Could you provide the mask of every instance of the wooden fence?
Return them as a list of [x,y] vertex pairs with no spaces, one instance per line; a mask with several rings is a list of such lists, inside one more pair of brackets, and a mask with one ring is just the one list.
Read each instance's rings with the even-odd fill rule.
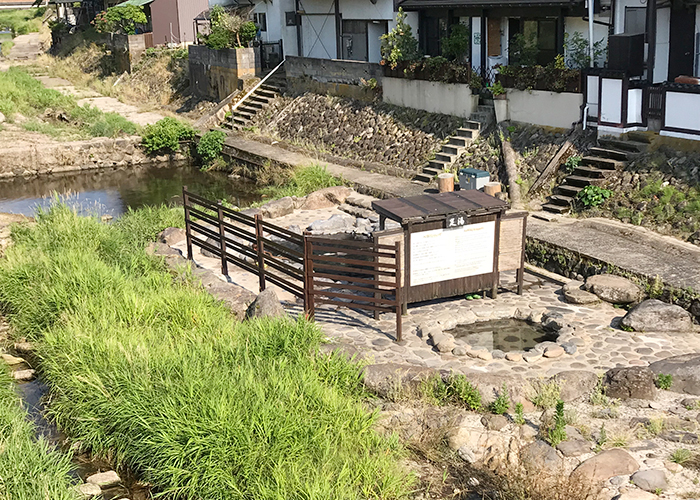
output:
[[313,236],[308,233],[300,235],[266,221],[259,215],[253,217],[224,207],[221,202],[215,202],[191,193],[184,187],[183,192],[188,260],[192,260],[194,245],[220,259],[222,275],[229,276],[228,265],[232,264],[258,276],[260,291],[264,290],[268,281],[304,301],[304,309],[309,317],[314,317],[317,304],[328,304],[343,307],[379,312],[396,313],[396,340],[400,341],[402,337],[401,315],[402,311],[401,254],[400,244],[384,245],[369,241],[338,240]]

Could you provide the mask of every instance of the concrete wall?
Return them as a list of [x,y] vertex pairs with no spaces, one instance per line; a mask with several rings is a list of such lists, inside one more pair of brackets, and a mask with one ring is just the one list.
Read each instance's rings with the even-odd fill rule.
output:
[[145,39],[145,35],[126,35],[114,33],[109,33],[102,35],[101,41],[111,49],[116,61],[117,68],[119,72],[131,72],[132,67],[140,60],[146,49]]
[[474,110],[474,100],[470,87],[465,84],[448,84],[437,82],[384,77],[382,81],[384,101],[391,104],[432,112],[469,118]]
[[373,100],[376,95],[375,91],[359,85],[362,79],[367,81],[373,78],[381,85],[383,74],[382,67],[378,64],[357,61],[337,60],[288,56],[285,67],[289,89],[294,93],[313,92],[369,101]]
[[[588,30],[588,22],[579,17],[565,17],[565,32],[571,38],[576,32],[580,33],[585,40],[589,39]],[[603,40],[603,47],[607,47],[608,27],[598,24],[594,24],[594,43]],[[608,16],[595,15],[594,19],[597,21],[606,22],[606,23],[610,22],[610,17]],[[602,57],[597,59],[596,62],[601,67],[605,62],[605,53]]]
[[583,102],[583,93],[559,93],[547,91],[522,91],[514,89],[507,89],[508,111],[508,119],[515,121],[545,126],[569,129],[574,122],[580,121],[581,106]]
[[191,86],[194,94],[201,97],[207,97],[220,101],[239,88],[239,80],[253,77],[260,74],[260,63],[259,52],[252,48],[213,50],[203,45],[189,45],[189,70]]

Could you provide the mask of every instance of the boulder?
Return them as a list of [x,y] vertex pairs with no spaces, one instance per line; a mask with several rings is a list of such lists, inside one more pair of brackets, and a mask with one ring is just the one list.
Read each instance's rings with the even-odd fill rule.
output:
[[447,441],[450,448],[455,451],[461,450],[460,456],[468,457],[474,461],[481,462],[501,462],[507,458],[509,450],[513,444],[514,438],[506,433],[465,426],[461,426],[452,429],[447,432]]
[[246,312],[246,318],[278,317],[282,317],[286,314],[282,305],[279,300],[275,291],[271,288],[267,288],[261,292],[249,306]]
[[600,298],[594,294],[583,290],[584,282],[575,280],[567,283],[561,289],[566,301],[570,303],[584,305],[600,303]]
[[271,219],[278,218],[293,213],[295,206],[294,200],[289,196],[268,202],[259,208],[264,218]]
[[654,400],[656,396],[656,390],[654,373],[647,367],[634,366],[634,367],[615,368],[608,370],[605,375],[604,382],[606,393],[609,397],[625,400],[630,399]]
[[6,120],[6,118],[4,114],[0,112],[0,123],[4,123]]
[[94,484],[99,486],[100,488],[104,489],[119,485],[121,483],[121,479],[115,471],[106,471],[88,476],[86,479],[86,483]]
[[569,402],[586,397],[591,394],[598,382],[598,377],[595,373],[583,370],[570,370],[560,372],[554,375],[550,380],[555,381],[560,385],[560,399],[565,402]]
[[573,439],[560,442],[557,446],[556,449],[560,451],[564,457],[574,457],[582,455],[591,452],[591,446],[589,442],[584,440],[578,439]]
[[224,282],[220,281],[211,284],[205,288],[211,295],[223,303],[239,320],[243,320],[250,304],[254,302],[256,298],[255,294],[244,288],[233,283]]
[[436,370],[429,368],[411,365],[403,365],[395,363],[384,363],[380,364],[369,365],[363,368],[362,372],[364,385],[371,391],[381,397],[392,399],[402,396],[417,394],[423,381],[440,373]]
[[563,465],[563,461],[555,449],[542,440],[538,440],[523,447],[520,453],[520,459],[523,465],[528,469],[532,471],[548,471],[556,474]]
[[635,459],[627,452],[621,449],[617,448],[602,452],[582,462],[572,473],[572,479],[587,480],[591,482],[595,482],[604,481],[615,476],[631,474],[635,472],[639,469],[639,465]]
[[656,299],[650,299],[642,302],[634,307],[625,315],[621,321],[622,325],[635,331],[644,332],[686,332],[692,330],[693,323],[691,314],[680,306],[666,303]]
[[320,194],[334,204],[339,205],[345,202],[348,197],[353,193],[353,190],[345,186],[333,186],[331,187],[324,188],[315,192]]
[[36,379],[36,371],[33,369],[26,369],[24,370],[18,370],[13,372],[13,378],[17,381],[21,381],[26,382]]
[[618,495],[612,500],[659,500],[659,496],[639,489],[635,489],[633,490],[629,490]]
[[21,365],[19,364],[25,363],[25,359],[18,357],[16,357],[10,354],[5,353],[1,355],[0,356],[1,360],[10,366]]
[[661,374],[672,375],[672,383],[670,390],[683,393],[695,395],[700,395],[700,354],[696,353],[691,353],[667,358],[653,363],[649,365],[649,369],[656,375]]
[[[201,254],[206,257],[219,259],[220,257],[219,255],[212,252],[205,248],[200,247]],[[220,248],[220,240],[209,237],[206,238],[206,243],[211,246],[218,249]]]
[[486,415],[481,418],[481,423],[489,430],[499,431],[508,425],[509,421],[505,416],[501,415]]
[[332,234],[336,233],[349,232],[353,230],[355,225],[355,218],[341,215],[342,214],[336,214],[325,220],[321,220],[315,221],[308,226],[308,229],[314,233],[319,234]]
[[559,345],[549,346],[544,349],[543,356],[546,358],[557,358],[562,356],[565,352],[563,347]]
[[643,291],[638,285],[627,279],[619,276],[609,274],[593,275],[587,279],[585,285],[586,290],[593,293],[603,300],[615,304],[627,304],[639,301],[643,295]]
[[157,239],[158,242],[171,246],[181,242],[186,239],[186,234],[184,229],[171,227],[165,229],[160,233],[158,234]]
[[99,485],[89,483],[85,483],[75,486],[78,498],[85,500],[101,495],[102,491]]
[[638,487],[649,492],[654,492],[658,490],[664,490],[668,488],[665,472],[663,470],[655,469],[648,470],[636,471],[631,477],[631,481]]
[[313,210],[326,208],[330,208],[336,205],[330,200],[322,193],[319,191],[315,191],[317,192],[310,193],[306,198],[304,202],[301,206],[301,210]]

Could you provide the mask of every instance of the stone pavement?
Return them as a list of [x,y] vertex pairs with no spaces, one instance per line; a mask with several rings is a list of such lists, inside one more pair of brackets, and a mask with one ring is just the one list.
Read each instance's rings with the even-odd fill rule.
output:
[[408,179],[364,171],[356,168],[342,166],[307,156],[303,154],[287,150],[278,146],[266,144],[238,136],[229,136],[226,141],[226,145],[251,155],[270,159],[280,163],[292,166],[307,166],[313,164],[323,165],[332,174],[343,178],[356,185],[366,188],[373,192],[385,193],[389,197],[403,197],[423,194],[428,185],[415,183]]
[[549,221],[530,216],[528,220],[527,232],[528,236],[595,259],[612,264],[622,270],[645,276],[651,279],[658,275],[665,284],[681,289],[690,288],[700,292],[700,247],[668,236],[663,236],[641,227],[601,218],[581,219],[559,216],[552,218],[550,213]]
[[[583,369],[603,372],[612,367],[641,366],[675,355],[700,352],[700,336],[696,333],[637,333],[624,331],[617,326],[626,311],[605,303],[587,307],[568,304],[563,297],[560,284],[526,273],[524,294],[520,296],[510,290],[516,289],[514,273],[502,273],[501,291],[496,299],[487,298],[472,300],[459,297],[409,305],[408,313],[403,320],[404,339],[399,345],[394,341],[395,319],[393,314],[382,314],[377,321],[367,312],[327,305],[319,306],[315,318],[330,342],[348,346],[375,363],[406,363],[467,373],[486,373],[534,377],[549,376],[564,370]],[[544,347],[509,357],[470,347],[456,340],[459,355],[438,352],[429,342],[425,330],[435,327],[448,331],[458,324],[517,317],[539,316],[543,313],[561,314],[560,321],[564,326],[557,341],[568,343],[567,353],[560,352],[553,358],[543,357]],[[294,225],[304,228],[314,221],[343,213],[338,207],[314,210],[301,210],[270,221],[283,227]],[[258,294],[258,277],[229,264],[229,280]],[[273,286],[289,312],[294,315],[303,314],[302,301]],[[194,257],[196,264],[219,273],[220,259],[204,257],[195,247]],[[186,254],[183,241],[174,247]],[[559,277],[565,283],[567,278]]]
[[97,108],[104,112],[113,112],[121,115],[128,120],[141,126],[152,124],[163,118],[163,115],[152,112],[141,112],[137,107],[123,103],[116,99],[111,97],[106,97],[87,89],[78,89],[68,80],[46,76],[37,76],[36,78],[47,87],[61,92],[66,95],[71,95],[75,97],[79,105],[89,105]]

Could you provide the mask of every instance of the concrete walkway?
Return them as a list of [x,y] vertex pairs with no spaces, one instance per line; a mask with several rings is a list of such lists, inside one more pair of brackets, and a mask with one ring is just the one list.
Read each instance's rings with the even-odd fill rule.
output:
[[77,89],[70,81],[60,78],[55,78],[47,76],[37,76],[36,78],[47,87],[61,92],[66,95],[70,95],[76,98],[79,105],[89,105],[97,108],[104,112],[113,112],[121,115],[128,120],[141,126],[145,126],[157,122],[164,116],[153,112],[141,112],[137,107],[125,104],[114,98],[103,96],[89,89]]
[[555,217],[548,220],[542,220],[535,215],[529,218],[527,230],[528,236],[595,259],[612,264],[621,269],[653,279],[658,275],[664,283],[681,289],[690,288],[700,292],[700,247],[667,236],[663,236],[641,227],[601,218],[581,219],[566,217]]
[[241,151],[246,156],[259,157],[295,167],[316,164],[324,166],[331,174],[341,177],[357,186],[362,190],[368,190],[373,194],[383,193],[388,197],[403,197],[423,194],[429,186],[412,182],[411,180],[387,175],[363,171],[356,168],[343,166],[321,160],[299,153],[287,150],[281,147],[267,144],[237,136],[231,136],[226,141],[226,146]]

